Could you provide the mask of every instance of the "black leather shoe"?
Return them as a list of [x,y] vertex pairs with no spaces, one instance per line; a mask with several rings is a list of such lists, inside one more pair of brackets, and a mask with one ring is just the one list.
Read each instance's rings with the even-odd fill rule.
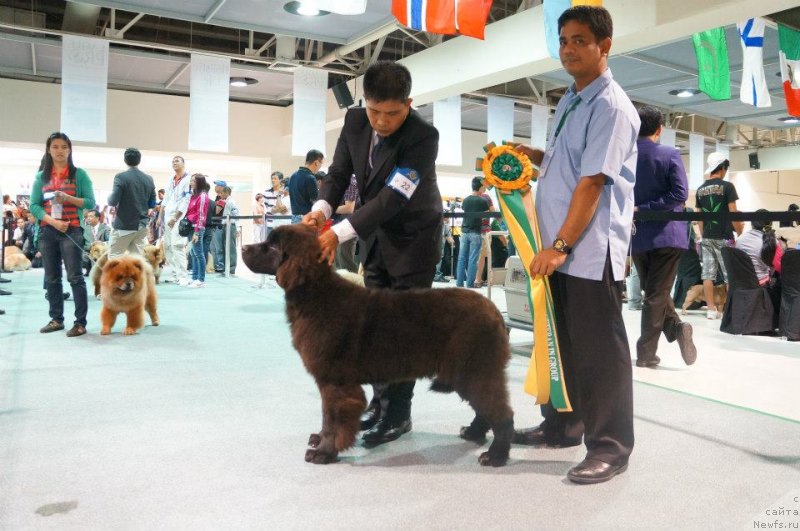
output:
[[360,430],[363,431],[369,430],[376,425],[376,424],[380,419],[381,409],[379,405],[377,406],[371,406],[366,409],[360,418]]
[[567,476],[570,481],[580,484],[590,484],[601,483],[609,480],[615,476],[624,472],[627,468],[628,464],[612,465],[596,459],[586,458],[581,463],[569,470]]
[[546,446],[552,448],[565,448],[581,445],[581,440],[570,440],[549,435],[540,427],[535,428],[531,428],[519,430],[515,430],[514,434],[512,438],[512,443],[529,446]]
[[365,433],[362,437],[365,447],[370,448],[395,440],[405,433],[411,431],[412,427],[412,423],[410,419],[406,419],[401,421],[390,421],[385,417],[376,423],[374,427]]
[[690,323],[684,322],[676,324],[675,331],[675,337],[680,349],[681,355],[686,365],[691,365],[697,360],[697,350],[693,342],[693,329]]
[[636,367],[654,368],[659,365],[661,359],[657,356],[655,356],[651,359],[637,359],[635,363]]

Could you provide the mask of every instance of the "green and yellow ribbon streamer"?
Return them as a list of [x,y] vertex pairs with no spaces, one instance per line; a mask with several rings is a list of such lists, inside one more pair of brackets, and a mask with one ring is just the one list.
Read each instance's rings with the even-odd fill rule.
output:
[[557,411],[572,411],[564,380],[556,329],[552,298],[548,278],[540,275],[532,277],[530,273],[530,264],[537,252],[543,248],[530,184],[538,175],[528,157],[517,151],[509,143],[498,146],[492,143],[484,147],[486,156],[478,160],[476,168],[484,173],[486,185],[497,187],[500,209],[528,277],[527,290],[534,331],[534,343],[530,363],[524,384],[524,391],[536,398],[537,405],[549,401]]

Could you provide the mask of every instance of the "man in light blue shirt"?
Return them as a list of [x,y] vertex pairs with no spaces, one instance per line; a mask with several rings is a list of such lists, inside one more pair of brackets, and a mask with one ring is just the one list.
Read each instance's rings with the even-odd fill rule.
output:
[[640,122],[636,109],[608,70],[607,59],[611,45],[612,21],[608,11],[601,7],[575,6],[559,17],[560,57],[563,66],[575,81],[558,105],[545,151],[519,146],[541,168],[536,193],[536,209],[543,242],[553,244],[539,252],[530,264],[531,274],[550,275],[557,330],[567,389],[574,411],[560,414],[548,404],[541,407],[545,421],[537,428],[516,432],[514,442],[528,445],[576,446],[584,436],[588,456],[568,473],[568,478],[575,483],[600,483],[624,471],[634,444],[631,359],[621,308],[625,263],[630,237],[634,204],[633,192],[637,159],[636,143]]

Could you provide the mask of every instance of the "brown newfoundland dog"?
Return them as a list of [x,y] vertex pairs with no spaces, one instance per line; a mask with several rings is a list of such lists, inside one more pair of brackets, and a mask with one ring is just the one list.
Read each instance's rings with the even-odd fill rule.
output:
[[359,430],[359,418],[367,402],[360,384],[380,382],[387,383],[424,378],[435,378],[430,389],[441,392],[457,392],[477,413],[471,424],[461,429],[461,438],[483,444],[490,427],[495,437],[488,450],[479,456],[481,465],[502,466],[507,462],[513,430],[513,413],[509,405],[505,368],[510,357],[510,348],[504,320],[491,301],[467,289],[427,289],[406,291],[372,290],[360,287],[339,276],[326,263],[320,263],[320,249],[315,230],[301,225],[286,225],[272,231],[267,241],[243,247],[243,260],[253,272],[276,275],[278,283],[284,290],[293,343],[309,373],[314,377],[321,393],[323,416],[322,431],[311,435],[305,458],[307,462],[322,464],[336,461],[339,452],[352,446]]

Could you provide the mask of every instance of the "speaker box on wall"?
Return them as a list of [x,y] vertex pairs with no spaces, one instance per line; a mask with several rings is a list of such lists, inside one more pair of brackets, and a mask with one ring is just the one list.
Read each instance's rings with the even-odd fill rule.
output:
[[339,108],[346,108],[353,105],[354,101],[352,96],[346,83],[340,83],[332,87],[332,90],[336,99]]
[[760,169],[760,162],[757,153],[750,153],[749,156],[749,164],[750,168],[755,169]]

